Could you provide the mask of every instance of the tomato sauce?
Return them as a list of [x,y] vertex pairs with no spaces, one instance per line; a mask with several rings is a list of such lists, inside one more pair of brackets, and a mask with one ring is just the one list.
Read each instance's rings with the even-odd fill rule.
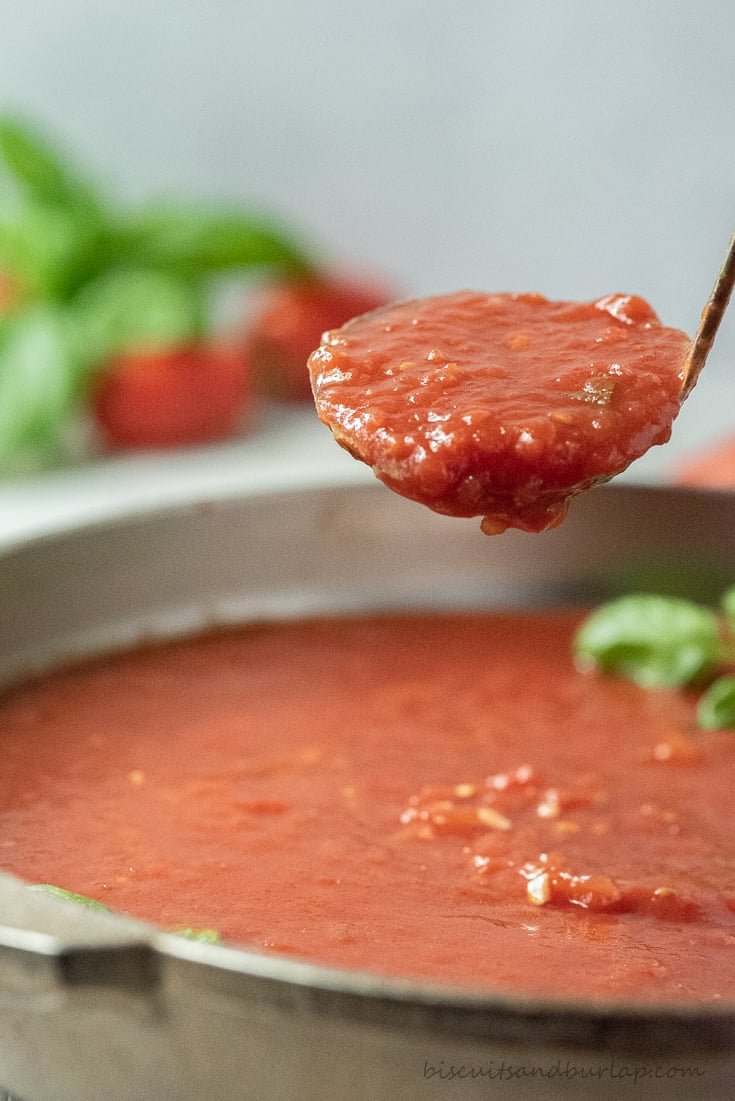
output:
[[9,692],[0,707],[0,863],[29,881],[53,883],[166,927],[216,927],[226,939],[264,950],[372,972],[523,993],[680,1002],[731,999],[735,996],[735,835],[735,739],[732,732],[697,733],[693,699],[682,691],[645,691],[628,682],[580,673],[570,657],[577,612],[352,618],[263,625],[142,650],[55,674]]
[[392,489],[439,512],[456,516],[483,516],[483,531],[492,535],[512,526],[534,532],[558,525],[565,516],[570,497],[618,474],[650,447],[667,441],[681,402],[682,372],[691,341],[682,331],[664,327],[650,306],[637,296],[613,295],[587,303],[553,302],[537,294],[493,294],[466,291],[393,305],[359,317],[326,334],[308,362],[317,411],[342,446],[372,467],[377,477]]

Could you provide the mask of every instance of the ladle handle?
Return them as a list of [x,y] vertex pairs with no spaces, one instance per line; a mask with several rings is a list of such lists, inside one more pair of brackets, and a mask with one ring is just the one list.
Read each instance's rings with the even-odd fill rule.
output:
[[684,369],[681,396],[682,402],[695,386],[713,343],[729,301],[735,282],[735,232],[729,242],[727,254],[718,275],[709,298],[702,312],[699,327],[687,357]]

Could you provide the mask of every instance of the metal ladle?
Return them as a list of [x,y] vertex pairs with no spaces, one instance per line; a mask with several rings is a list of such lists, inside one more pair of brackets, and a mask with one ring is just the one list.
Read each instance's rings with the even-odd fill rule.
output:
[[699,327],[685,362],[680,400],[684,401],[696,384],[714,340],[731,295],[735,281],[735,232],[729,242],[727,254],[718,275],[709,298],[702,312]]

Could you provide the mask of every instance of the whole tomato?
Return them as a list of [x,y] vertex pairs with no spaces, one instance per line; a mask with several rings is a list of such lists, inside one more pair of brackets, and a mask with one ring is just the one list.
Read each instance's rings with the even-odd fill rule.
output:
[[253,369],[254,382],[260,392],[275,400],[294,402],[306,402],[312,399],[307,363],[309,355],[318,347],[324,331],[341,326],[354,317],[380,307],[395,297],[385,288],[362,281],[335,277],[320,277],[277,284],[264,291],[256,303],[247,337],[247,346]]
[[98,377],[92,397],[93,413],[103,439],[113,449],[164,448],[200,444],[224,438],[233,434],[240,428],[248,402],[250,387],[250,372],[246,357],[241,348],[222,343],[178,347],[162,350],[128,352],[117,357]]

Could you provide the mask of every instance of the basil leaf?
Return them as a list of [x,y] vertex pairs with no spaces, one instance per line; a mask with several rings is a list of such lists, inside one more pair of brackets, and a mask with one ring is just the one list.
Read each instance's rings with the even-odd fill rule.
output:
[[31,889],[44,892],[66,901],[70,902],[88,909],[93,909],[107,911],[109,912],[109,908],[102,903],[96,900],[51,884],[33,884]]
[[697,717],[700,726],[707,729],[735,728],[735,676],[724,676],[713,682],[704,693],[698,702]]
[[221,212],[193,207],[166,205],[142,213],[127,223],[125,248],[132,262],[140,266],[170,271],[183,275],[194,276],[267,266],[285,270],[290,273],[302,273],[310,270],[310,265],[301,248],[282,231],[267,221],[236,212]]
[[80,379],[79,363],[72,350],[68,326],[58,310],[40,305],[21,313],[9,316],[0,323],[0,470],[22,468],[26,465],[36,465],[39,458],[58,444],[60,432],[76,402]]
[[721,599],[721,604],[725,614],[730,630],[735,633],[735,585],[725,591]]
[[36,129],[18,119],[10,117],[0,118],[0,155],[18,187],[28,198],[59,206],[97,208],[99,202],[90,184],[67,162],[67,158],[50,144]]
[[191,282],[163,272],[132,270],[119,270],[107,273],[84,288],[74,301],[73,310],[76,350],[80,359],[92,368],[125,351],[136,349],[156,349],[197,340],[206,328],[204,299],[199,287]]
[[80,213],[38,203],[26,203],[11,220],[0,222],[0,265],[17,280],[27,299],[68,299],[90,278],[104,268],[109,261],[110,245],[105,230],[95,218],[91,219]]
[[216,930],[208,928],[177,927],[172,931],[177,935],[186,939],[215,944],[221,941],[221,934]]
[[644,687],[667,687],[686,684],[700,677],[714,666],[719,657],[720,645],[718,618],[714,612],[684,599],[653,594],[631,594],[603,605],[590,615],[578,631],[574,645],[575,655],[581,668],[595,668],[625,677]]

